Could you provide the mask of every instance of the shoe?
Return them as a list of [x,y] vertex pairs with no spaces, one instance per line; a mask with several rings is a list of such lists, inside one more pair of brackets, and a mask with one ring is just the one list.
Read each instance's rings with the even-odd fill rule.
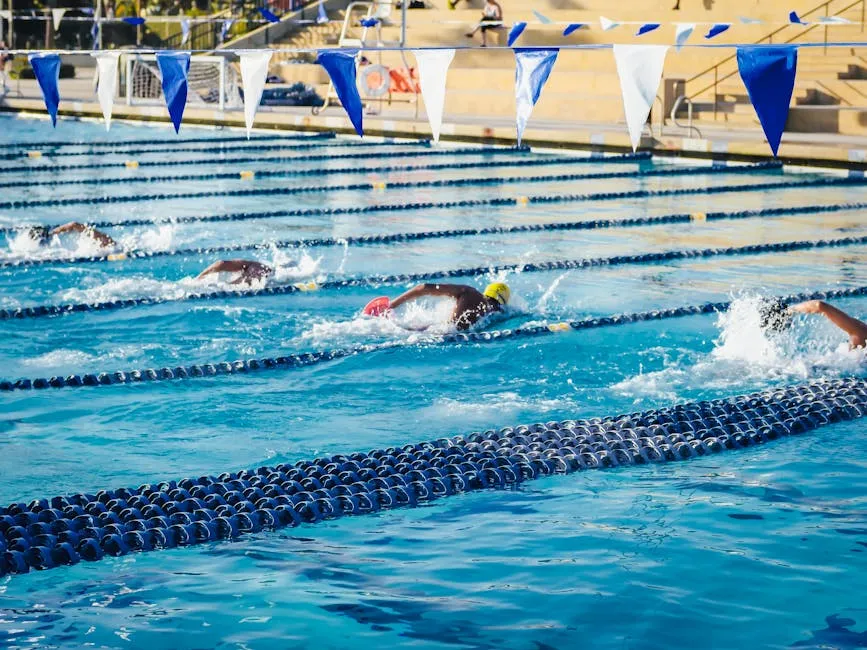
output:
[[474,34],[471,32],[465,34],[465,37],[469,38],[473,38]]

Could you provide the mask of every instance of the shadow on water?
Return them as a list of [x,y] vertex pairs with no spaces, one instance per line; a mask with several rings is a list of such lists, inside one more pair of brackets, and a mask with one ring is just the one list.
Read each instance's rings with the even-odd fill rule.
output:
[[848,618],[840,618],[836,613],[825,619],[827,625],[825,629],[811,631],[812,638],[795,642],[789,647],[825,649],[831,648],[841,650],[853,648],[867,648],[867,631],[857,632],[848,629],[856,624],[855,620]]

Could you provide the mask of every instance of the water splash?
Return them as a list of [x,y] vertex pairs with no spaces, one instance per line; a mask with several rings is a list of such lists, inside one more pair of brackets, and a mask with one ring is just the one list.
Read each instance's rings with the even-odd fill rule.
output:
[[627,378],[613,385],[611,390],[633,398],[685,399],[696,389],[712,391],[755,388],[786,382],[861,373],[865,372],[865,356],[863,351],[850,351],[844,335],[823,318],[798,316],[786,331],[778,333],[765,332],[760,326],[759,305],[763,296],[752,294],[743,294],[734,298],[728,311],[718,316],[717,325],[720,331],[712,349],[707,354],[685,350],[675,359],[663,358],[664,369]]

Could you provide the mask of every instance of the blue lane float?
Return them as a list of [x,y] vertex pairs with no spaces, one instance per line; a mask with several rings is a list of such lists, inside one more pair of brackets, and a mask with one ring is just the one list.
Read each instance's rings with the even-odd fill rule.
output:
[[[467,177],[454,179],[390,182],[381,189],[399,190],[423,188],[485,186],[625,178],[670,177],[694,174],[747,174],[757,172],[782,170],[782,165],[774,161],[738,167],[706,166],[693,166],[593,173],[561,174],[540,176],[488,177]],[[118,204],[194,199],[204,199],[228,197],[290,196],[307,193],[326,193],[342,191],[365,191],[378,188],[367,180],[366,182],[330,186],[320,185],[293,187],[279,187],[150,194],[133,193],[124,195],[30,200],[0,202],[0,209],[16,209],[60,206]],[[860,180],[862,184],[867,184],[867,179],[822,179],[854,182]]]
[[[361,246],[411,242],[432,239],[561,231],[588,230],[681,224],[706,221],[733,220],[787,216],[799,214],[826,214],[835,212],[863,210],[867,207],[867,203],[833,204],[795,206],[724,212],[686,213],[644,217],[632,217],[564,222],[539,223],[511,226],[501,226],[354,236],[339,238],[330,237],[274,241],[262,243],[166,250],[129,250],[124,253],[128,259],[149,259],[158,257],[211,255],[259,250],[326,247],[340,245]],[[0,261],[0,267],[24,267],[60,264],[96,263],[110,261],[106,255],[57,258],[28,259]]]
[[177,302],[285,295],[324,290],[335,290],[351,287],[373,287],[479,276],[503,272],[542,272],[665,262],[723,256],[753,255],[819,248],[828,248],[867,244],[867,236],[822,240],[793,241],[732,247],[677,250],[597,258],[472,267],[422,273],[366,276],[315,283],[301,283],[288,285],[268,286],[258,289],[224,290],[189,294],[179,298],[147,297],[124,299],[94,303],[73,303],[53,305],[41,305],[11,309],[0,309],[0,320],[20,319],[119,309]]
[[[344,160],[369,160],[372,154],[368,151],[341,154],[337,153],[285,156],[268,156],[222,157],[217,161],[213,157],[185,159],[167,159],[155,161],[138,161],[138,168],[192,166],[209,166],[219,163],[220,165],[262,163],[270,164]],[[430,149],[430,141],[418,141],[412,143],[400,144],[411,150],[393,151],[377,151],[375,155],[376,159],[386,159],[414,157],[471,156],[503,154],[530,154],[529,147],[514,148],[498,147],[471,147],[456,149]],[[126,167],[126,162],[110,162],[106,163],[87,163],[68,165],[48,165],[34,166],[28,165],[0,168],[0,174],[7,173],[77,171]],[[293,152],[321,148],[320,144],[297,144],[283,148]],[[338,145],[347,148],[361,148],[382,147],[381,143],[366,143],[349,142]],[[422,151],[412,150],[416,147]]]
[[[598,158],[588,156],[570,157],[548,156],[517,160],[513,159],[433,164],[423,164],[313,169],[291,169],[263,170],[252,172],[255,179],[276,178],[313,177],[320,178],[331,175],[348,175],[402,172],[477,169],[487,169],[501,167],[540,167],[581,165],[598,162]],[[37,182],[26,180],[0,183],[0,188],[45,186],[108,185],[139,183],[174,183],[184,181],[239,180],[239,172],[218,172],[216,173],[182,174],[158,176],[130,176],[110,178],[90,178]],[[610,163],[641,161],[645,159],[630,154],[619,156],[611,156],[605,160]]]
[[[354,356],[405,347],[405,342],[389,342],[375,345],[367,345],[275,357],[194,364],[169,368],[147,368],[128,371],[112,371],[45,378],[24,378],[13,381],[0,379],[0,392],[123,385],[224,376],[248,376],[267,371],[298,369]],[[559,333],[585,330],[723,312],[731,305],[730,300],[657,310],[614,315],[609,317],[590,318],[503,330],[456,333],[420,341],[415,345],[436,346],[488,343],[520,338],[533,338]],[[818,299],[826,300],[867,295],[867,286],[844,289],[820,291],[783,296],[779,298],[785,304]]]
[[256,143],[274,141],[281,141],[329,139],[336,139],[336,132],[323,132],[314,134],[290,133],[280,133],[245,136],[231,136],[201,137],[162,139],[134,139],[123,141],[61,141],[17,142],[0,144],[0,151],[12,149],[19,149],[22,155],[27,155],[28,151],[38,149],[51,149],[73,147],[81,147],[91,149],[99,149],[100,153],[105,153],[107,149],[124,149],[131,146],[160,145],[167,145],[170,149],[178,144],[207,144],[218,143],[249,142]]
[[19,574],[134,553],[234,539],[249,534],[426,503],[442,497],[486,489],[502,489],[542,477],[588,470],[689,460],[727,451],[748,448],[804,433],[829,424],[857,419],[867,414],[867,386],[862,379],[848,378],[787,387],[731,398],[696,402],[612,417],[554,421],[489,430],[413,444],[228,473],[145,484],[135,488],[123,488],[39,499],[0,507],[0,574]]

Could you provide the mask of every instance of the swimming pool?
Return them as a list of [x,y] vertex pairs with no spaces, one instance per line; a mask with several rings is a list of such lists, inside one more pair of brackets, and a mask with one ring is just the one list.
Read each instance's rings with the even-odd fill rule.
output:
[[[380,344],[377,350],[302,368],[141,384],[0,392],[0,503],[238,470],[424,440],[515,424],[622,413],[859,372],[859,359],[840,349],[841,338],[824,322],[802,320],[781,340],[769,341],[759,334],[753,296],[867,285],[867,244],[458,277],[478,287],[495,278],[510,282],[516,307],[488,331],[735,299],[731,312],[480,343],[429,345],[424,336],[357,315],[369,298],[399,292],[408,282],[326,285],[339,279],[796,241],[867,236],[859,208],[734,219],[702,219],[700,213],[864,202],[867,187],[838,185],[749,190],[749,186],[820,178],[779,169],[727,170],[661,160],[580,161],[572,154],[432,149],[419,144],[330,139],[216,143],[226,132],[185,128],[181,138],[215,138],[212,143],[136,145],[84,155],[5,158],[0,165],[0,202],[72,200],[77,202],[1,209],[0,227],[29,223],[108,222],[289,211],[294,215],[221,221],[163,222],[105,229],[131,251],[165,251],[295,240],[693,214],[685,223],[439,237],[375,244],[268,248],[230,254],[299,265],[278,271],[281,283],[319,283],[321,290],[189,300],[189,294],[228,288],[196,284],[190,278],[221,255],[209,253],[15,266],[19,261],[100,253],[73,240],[38,252],[12,232],[0,244],[0,310],[138,298],[166,300],[158,304],[0,321],[0,380],[211,363]],[[221,647],[256,648],[377,646],[458,647],[780,647],[802,642],[857,647],[867,626],[863,600],[867,444],[856,421],[751,449],[675,463],[544,478],[514,489],[457,495],[425,505],[241,537],[235,541],[125,556],[0,579],[0,634],[8,647]],[[2,118],[4,142],[174,140],[167,127],[116,124],[108,137],[96,123],[63,122],[52,132],[44,121]],[[551,176],[671,170],[683,173],[558,180]],[[174,174],[239,176],[136,182],[136,178]],[[840,300],[856,316],[867,316],[867,298]],[[407,318],[434,321],[443,307],[432,304]],[[61,185],[53,181],[111,178],[131,181]],[[360,188],[276,194],[283,189],[349,186]],[[439,207],[375,210],[371,206],[430,203]],[[421,168],[381,173],[356,170],[387,165]],[[617,199],[598,195],[639,190],[655,194]],[[154,199],[154,195],[204,192],[214,196]],[[71,166],[59,172],[14,170],[57,164]],[[548,203],[531,197],[596,194]],[[314,174],[266,177],[271,170]],[[207,158],[194,166],[159,163]],[[525,178],[505,185],[478,179]]]

